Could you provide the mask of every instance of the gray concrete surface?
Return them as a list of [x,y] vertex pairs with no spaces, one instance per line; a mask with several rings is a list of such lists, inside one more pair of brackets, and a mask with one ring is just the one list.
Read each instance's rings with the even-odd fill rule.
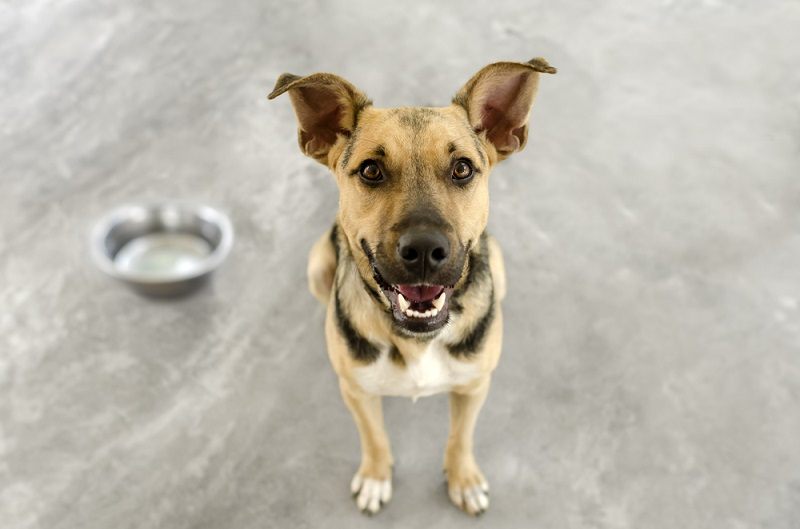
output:
[[[25,528],[488,527],[676,529],[800,528],[800,54],[800,3],[734,1],[437,3],[172,1],[156,2],[13,0],[0,6],[0,528]],[[491,512],[475,522],[449,506],[440,470],[446,427],[446,397],[388,401],[386,413],[397,461],[394,502],[373,520],[358,515],[346,488],[358,462],[357,437],[324,352],[321,309],[305,290],[304,261],[311,242],[331,221],[337,203],[335,185],[322,167],[299,155],[289,101],[264,98],[281,72],[337,71],[363,89],[380,105],[442,104],[485,62],[545,55],[561,72],[543,81],[528,148],[493,173],[491,229],[506,249],[509,281],[505,354],[477,430],[477,455],[493,487]],[[163,197],[196,198],[230,212],[239,236],[232,256],[208,288],[183,301],[158,302],[140,298],[95,271],[87,255],[87,232],[98,215],[122,202]]]

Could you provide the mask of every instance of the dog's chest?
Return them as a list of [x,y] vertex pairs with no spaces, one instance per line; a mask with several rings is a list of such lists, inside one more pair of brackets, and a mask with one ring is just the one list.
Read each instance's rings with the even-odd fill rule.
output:
[[393,362],[384,351],[377,361],[367,366],[355,368],[355,378],[364,391],[372,394],[388,396],[402,396],[416,398],[448,391],[454,387],[468,383],[480,375],[480,367],[468,361],[462,361],[452,357],[444,346],[439,341],[433,341],[419,358],[408,360],[404,366]]

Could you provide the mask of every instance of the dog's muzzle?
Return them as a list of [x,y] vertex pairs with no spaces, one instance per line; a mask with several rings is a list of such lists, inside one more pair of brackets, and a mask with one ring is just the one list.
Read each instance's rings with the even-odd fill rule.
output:
[[454,287],[463,273],[466,252],[463,248],[456,255],[452,255],[450,242],[444,234],[434,229],[424,227],[411,229],[403,233],[397,241],[395,259],[386,259],[379,245],[375,255],[371,252],[366,242],[362,240],[362,247],[369,260],[374,278],[391,307],[392,316],[396,325],[409,333],[418,334],[430,333],[443,327],[449,321],[450,303]]

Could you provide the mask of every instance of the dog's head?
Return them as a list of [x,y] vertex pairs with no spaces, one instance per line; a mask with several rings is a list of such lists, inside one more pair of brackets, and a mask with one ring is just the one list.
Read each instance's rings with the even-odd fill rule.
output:
[[376,109],[362,92],[345,80],[332,74],[320,73],[302,77],[283,73],[269,98],[289,92],[299,124],[298,139],[302,152],[327,166],[335,175],[340,192],[338,223],[363,278],[382,291],[397,326],[411,333],[424,333],[437,330],[447,322],[451,292],[464,278],[469,250],[476,245],[488,222],[488,176],[495,163],[524,147],[527,138],[528,118],[537,90],[539,72],[556,73],[542,58],[523,63],[501,62],[485,66],[459,90],[449,107]]

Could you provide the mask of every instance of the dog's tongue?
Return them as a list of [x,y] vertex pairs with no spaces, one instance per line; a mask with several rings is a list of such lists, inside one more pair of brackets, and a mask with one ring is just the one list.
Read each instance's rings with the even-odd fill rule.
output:
[[416,303],[431,301],[437,298],[445,288],[437,285],[397,285],[397,288],[407,300]]

